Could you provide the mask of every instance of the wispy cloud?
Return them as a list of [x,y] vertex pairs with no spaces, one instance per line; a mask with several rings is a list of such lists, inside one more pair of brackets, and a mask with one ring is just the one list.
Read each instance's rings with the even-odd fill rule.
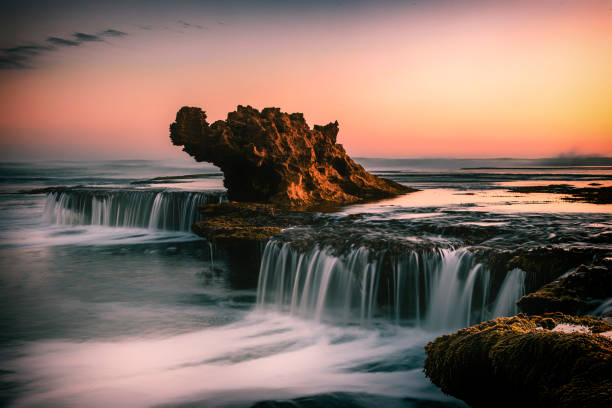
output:
[[77,39],[77,41],[81,42],[88,42],[103,41],[103,39],[96,35],[78,32],[73,34],[73,37]]
[[96,42],[105,41],[103,37],[113,37],[117,38],[127,36],[127,33],[113,29],[108,29],[96,34],[89,34],[80,32],[76,32],[71,36],[75,39],[69,39],[53,36],[47,37],[46,41],[49,45],[30,44],[17,46],[9,48],[0,49],[0,70],[15,70],[35,68],[32,62],[34,58],[43,53],[57,50],[61,47],[75,47],[90,42]]
[[81,43],[79,41],[75,41],[57,37],[49,37],[45,40],[55,45],[60,46],[79,46]]
[[206,27],[202,26],[202,25],[190,23],[183,20],[178,20],[178,23],[182,25],[185,28],[195,28],[201,30],[206,29]]
[[104,31],[98,34],[102,36],[113,37],[123,37],[129,35],[126,33],[118,30],[112,29],[108,29]]
[[12,54],[17,54],[33,56],[38,54],[44,51],[49,51],[55,48],[51,46],[31,45],[21,45],[23,46],[18,46],[1,50],[5,53]]
[[30,59],[46,51],[54,50],[54,46],[28,45],[22,45],[1,50],[0,59],[0,69],[25,69],[30,68]]

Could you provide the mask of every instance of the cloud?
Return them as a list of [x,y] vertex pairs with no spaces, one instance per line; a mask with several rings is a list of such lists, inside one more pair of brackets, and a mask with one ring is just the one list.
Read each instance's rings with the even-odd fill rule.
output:
[[32,60],[39,55],[46,52],[55,51],[59,49],[58,47],[76,47],[88,42],[104,41],[103,37],[113,37],[117,38],[127,36],[127,33],[113,29],[107,29],[96,35],[79,32],[75,32],[73,35],[74,40],[51,36],[45,40],[52,45],[42,45],[36,44],[20,45],[9,48],[0,49],[0,70],[11,70],[30,69],[35,68],[32,63]]
[[69,40],[57,37],[49,37],[45,40],[55,45],[60,46],[77,46],[81,45],[81,42],[77,41]]
[[123,37],[129,35],[126,33],[118,30],[112,29],[108,29],[98,34],[102,36],[113,37]]
[[31,45],[21,45],[23,46],[18,46],[1,50],[5,53],[15,55],[25,55],[32,56],[40,54],[41,52],[48,51],[55,48],[51,46]]
[[17,55],[19,56],[10,56],[2,55],[0,58],[0,69],[4,70],[15,69],[25,69],[29,68],[28,63],[28,57]]
[[77,32],[73,34],[73,37],[77,39],[77,41],[82,42],[88,42],[103,41],[99,36],[95,35],[78,32]]
[[182,25],[183,27],[188,28],[194,28],[199,29],[201,30],[206,28],[202,26],[202,25],[190,23],[187,22],[182,20],[178,20],[178,23]]
[[31,45],[23,45],[1,50],[0,59],[0,69],[4,70],[9,69],[24,69],[31,68],[30,61],[32,58],[43,52],[52,50],[55,48],[51,46]]

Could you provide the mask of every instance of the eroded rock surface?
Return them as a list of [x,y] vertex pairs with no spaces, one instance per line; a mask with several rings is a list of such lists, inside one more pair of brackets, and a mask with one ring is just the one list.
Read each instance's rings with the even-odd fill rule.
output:
[[[548,312],[560,312],[573,315],[580,315],[591,312],[612,296],[612,258],[606,258],[597,265],[582,265],[573,272],[545,285],[538,290],[523,297],[517,302],[520,309],[529,314],[540,314]],[[605,314],[606,310],[601,310]]]
[[194,224],[192,228],[194,232],[212,242],[226,246],[234,241],[265,242],[283,229],[291,226],[309,224],[316,218],[316,214],[308,212],[289,211],[275,208],[271,204],[253,203],[221,203],[219,204],[207,204],[199,207],[199,211],[205,216],[203,220]]
[[206,113],[197,107],[183,107],[177,112],[176,120],[170,127],[170,137],[174,145],[183,146],[185,151],[199,161],[211,162],[224,172],[224,183],[231,201],[269,203],[279,206],[306,208],[331,203],[340,205],[391,197],[414,190],[395,182],[374,176],[367,172],[347,155],[342,145],[335,143],[339,128],[337,122],[310,128],[301,113],[286,114],[278,108],[265,108],[261,112],[249,106],[238,106],[237,110],[229,113],[225,121],[219,120],[210,125],[206,120]]
[[462,399],[474,407],[508,406],[573,407],[610,407],[612,403],[612,343],[610,336],[612,325],[603,320],[589,317],[574,317],[558,313],[539,316],[518,315],[513,317],[495,319],[460,330],[454,334],[441,336],[426,346],[425,374],[446,393]]

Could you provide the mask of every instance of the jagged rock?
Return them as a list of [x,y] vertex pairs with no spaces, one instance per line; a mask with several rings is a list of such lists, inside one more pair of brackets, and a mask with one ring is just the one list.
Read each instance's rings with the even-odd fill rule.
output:
[[520,309],[529,314],[540,314],[548,312],[560,312],[573,315],[581,315],[591,311],[612,296],[612,259],[607,258],[601,261],[601,265],[582,265],[573,272],[545,285],[540,289],[521,298],[517,303]]
[[439,337],[426,346],[425,374],[446,393],[462,399],[473,407],[506,407],[527,406],[550,407],[612,407],[612,344],[611,335],[612,325],[603,320],[590,317],[574,317],[557,313],[540,316],[528,316],[520,314],[513,317],[495,319]]
[[236,111],[228,113],[227,120],[207,124],[205,111],[195,107],[183,107],[177,112],[176,120],[170,127],[170,137],[174,145],[184,146],[183,150],[199,161],[211,162],[224,172],[224,184],[228,191],[228,198],[234,201],[271,203],[278,206],[297,207],[310,207],[331,203],[340,205],[390,197],[416,190],[404,186],[395,182],[371,175],[349,157],[341,145],[336,143],[339,122],[330,123],[324,126],[315,125],[311,130],[301,113],[286,114],[278,108],[265,108],[261,112],[249,106],[238,106]]

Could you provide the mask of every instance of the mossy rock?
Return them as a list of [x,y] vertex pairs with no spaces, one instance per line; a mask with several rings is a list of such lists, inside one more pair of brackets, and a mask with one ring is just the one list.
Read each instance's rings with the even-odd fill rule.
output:
[[606,258],[597,265],[582,265],[573,272],[544,286],[538,290],[523,297],[517,302],[519,309],[529,314],[539,314],[553,312],[559,312],[574,315],[581,315],[593,310],[611,296],[612,280],[612,261]]
[[[522,314],[512,317],[495,319],[439,337],[425,347],[426,351],[425,374],[446,393],[461,399],[474,407],[509,406],[566,407],[612,407],[612,341],[609,335],[600,334],[612,330],[612,325],[601,319],[590,317],[575,317],[556,313],[539,316],[527,316]],[[560,324],[583,326],[591,333],[553,331]]]
[[276,208],[270,204],[252,203],[233,203],[206,204],[199,207],[199,212],[204,215],[204,220],[195,223],[192,228],[195,233],[217,244],[228,245],[234,240],[264,242],[287,227],[311,223],[315,214]]

